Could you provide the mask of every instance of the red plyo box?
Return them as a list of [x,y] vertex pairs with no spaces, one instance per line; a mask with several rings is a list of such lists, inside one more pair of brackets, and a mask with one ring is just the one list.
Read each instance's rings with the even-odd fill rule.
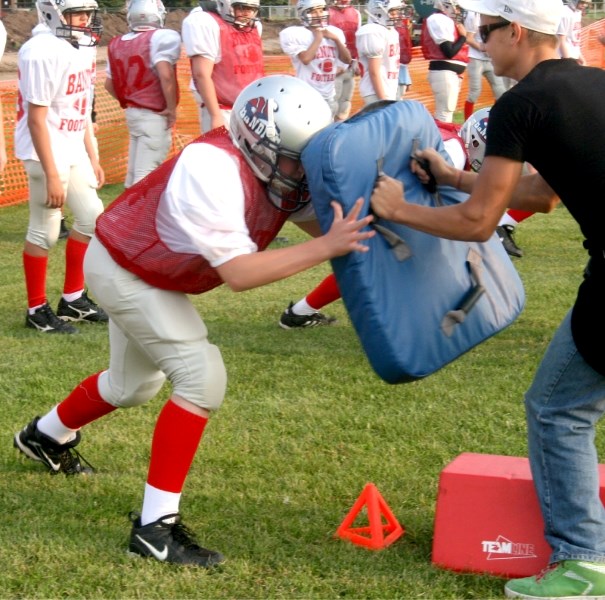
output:
[[[432,562],[437,566],[457,571],[484,573],[505,577],[523,577],[536,574],[548,564],[551,550],[544,538],[542,518],[527,458],[469,453],[462,453],[442,470],[440,477],[436,509],[432,557]],[[605,482],[605,465],[600,465],[601,482]],[[601,500],[605,497],[605,489],[601,483]]]

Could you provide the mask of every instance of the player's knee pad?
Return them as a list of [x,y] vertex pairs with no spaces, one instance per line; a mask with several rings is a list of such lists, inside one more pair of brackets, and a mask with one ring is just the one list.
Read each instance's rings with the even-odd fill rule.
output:
[[205,343],[202,352],[198,352],[193,361],[188,361],[188,370],[178,369],[169,376],[172,384],[174,394],[179,396],[200,407],[213,412],[218,409],[222,403],[225,395],[227,379],[226,371],[220,351],[215,345]]
[[59,229],[55,230],[42,230],[29,228],[26,235],[26,241],[36,246],[45,250],[50,250],[57,242],[59,234]]
[[161,372],[153,377],[148,377],[145,381],[132,382],[122,385],[118,385],[112,381],[109,371],[105,371],[99,377],[98,384],[100,396],[108,403],[119,408],[128,408],[145,404],[155,397],[166,380],[165,376]]
[[104,209],[102,201],[91,187],[90,193],[90,197],[86,202],[82,202],[77,209],[73,209],[74,216],[73,229],[77,232],[90,238],[94,233],[97,218],[101,215]]

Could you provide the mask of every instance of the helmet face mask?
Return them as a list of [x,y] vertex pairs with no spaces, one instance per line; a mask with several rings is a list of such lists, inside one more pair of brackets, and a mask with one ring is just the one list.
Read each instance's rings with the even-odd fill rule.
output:
[[[232,0],[217,0],[217,6],[218,12],[223,20],[232,25],[237,29],[245,32],[252,31],[256,26],[258,20],[258,14],[260,7],[260,0],[247,0],[240,2],[232,2]],[[241,8],[245,8],[250,9],[251,15],[245,17],[235,14]]]
[[[94,46],[99,43],[102,32],[102,27],[98,11],[98,6],[96,0],[37,0],[36,5],[40,23],[46,24],[55,36],[66,40],[73,44],[84,46]],[[68,16],[78,13],[88,13],[88,18],[85,26],[72,25]]]
[[130,31],[141,31],[159,29],[164,26],[165,17],[167,12],[161,0],[132,0],[128,3],[127,12],[127,20]]
[[403,13],[404,5],[401,0],[369,0],[366,11],[370,22],[378,24],[388,28],[399,26],[403,20]]
[[329,22],[329,13],[327,9],[326,0],[298,0],[296,7],[297,13],[302,25],[308,28],[324,28],[328,26]]
[[[268,197],[278,209],[288,212],[293,212],[303,207],[309,200],[304,177],[296,168],[292,174],[292,161],[300,161],[301,152],[311,136],[332,122],[331,110],[319,92],[298,78],[286,75],[274,75],[259,79],[245,87],[235,101],[230,120],[230,134],[235,146],[240,150],[256,177],[267,184]],[[291,160],[279,160],[284,156]]]
[[466,147],[470,166],[472,171],[477,172],[480,170],[484,159],[487,139],[486,131],[489,118],[490,107],[480,109],[471,115],[462,126],[460,135]]

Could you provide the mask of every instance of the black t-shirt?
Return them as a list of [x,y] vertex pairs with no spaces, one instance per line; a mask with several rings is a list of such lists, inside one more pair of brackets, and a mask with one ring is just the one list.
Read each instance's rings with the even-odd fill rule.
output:
[[605,353],[602,348],[605,341],[605,74],[601,69],[581,66],[573,59],[555,59],[541,62],[522,80],[498,100],[491,111],[487,129],[486,155],[504,157],[533,165],[559,196],[579,225],[586,239],[585,244],[592,257],[579,290],[571,317],[571,328],[574,341],[581,355],[593,369],[605,376]]
[[605,72],[596,68],[581,66],[573,59],[555,59],[541,62],[524,78],[499,99],[490,112],[487,133],[486,155],[501,156],[522,162],[526,161],[533,165],[559,196],[577,222],[592,248],[605,250]]

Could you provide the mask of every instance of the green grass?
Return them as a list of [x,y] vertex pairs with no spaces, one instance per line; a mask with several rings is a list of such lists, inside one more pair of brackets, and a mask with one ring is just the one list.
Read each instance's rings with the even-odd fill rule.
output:
[[[527,307],[514,325],[434,375],[414,383],[392,387],[378,379],[369,366],[340,301],[326,311],[339,319],[333,328],[284,332],[276,321],[289,300],[301,297],[329,272],[328,264],[262,289],[236,295],[223,287],[193,299],[210,331],[211,340],[221,348],[230,378],[226,401],[210,423],[186,485],[181,507],[186,522],[207,546],[221,550],[229,560],[217,573],[173,567],[127,556],[128,511],[140,508],[154,421],[170,390],[165,387],[153,403],[128,411],[118,411],[86,428],[80,450],[98,469],[98,475],[85,478],[50,477],[39,465],[21,458],[10,442],[14,431],[61,400],[83,377],[106,367],[108,346],[104,325],[81,326],[79,336],[44,337],[23,327],[25,298],[21,261],[22,242],[27,220],[26,206],[2,209],[0,241],[0,395],[3,404],[0,455],[0,566],[0,598],[501,598],[502,579],[440,570],[430,565],[433,522],[439,472],[462,451],[526,456],[525,430],[522,397],[550,337],[574,299],[585,261],[579,230],[563,207],[548,216],[536,215],[520,226],[516,239],[527,255],[516,263],[527,289]],[[389,548],[375,553],[336,539],[332,535],[368,481],[375,483],[407,533]],[[52,305],[57,303],[62,285],[63,242],[52,251],[48,288]],[[306,238],[294,227],[287,224],[282,233],[293,243]],[[104,189],[105,200],[115,197],[118,186]]]

